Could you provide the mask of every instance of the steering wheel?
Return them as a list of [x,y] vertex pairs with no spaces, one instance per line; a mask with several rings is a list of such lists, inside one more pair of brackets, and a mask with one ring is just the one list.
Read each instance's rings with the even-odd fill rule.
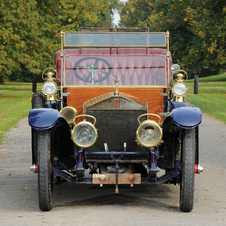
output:
[[[85,82],[91,83],[93,86],[95,82],[100,82],[106,79],[110,76],[111,72],[111,67],[110,63],[106,60],[102,58],[98,57],[94,57],[93,56],[89,57],[86,57],[82,58],[76,62],[73,69],[74,71],[75,76],[79,79]],[[89,73],[87,77],[85,78],[79,75],[78,71],[80,71],[83,69],[89,71]],[[88,64],[89,65],[85,66],[80,65],[83,61],[90,60],[92,60],[93,58],[93,62]],[[100,78],[95,80],[94,78],[94,74],[96,73],[103,74],[103,77]],[[99,70],[98,68],[98,62],[101,61],[105,64],[100,68]],[[108,70],[102,70],[102,68],[106,69]]]

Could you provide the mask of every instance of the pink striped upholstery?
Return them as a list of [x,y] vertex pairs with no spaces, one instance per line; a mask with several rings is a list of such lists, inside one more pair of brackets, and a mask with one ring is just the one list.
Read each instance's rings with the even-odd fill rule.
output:
[[[90,83],[85,82],[77,78],[74,73],[73,70],[75,63],[82,58],[92,56],[103,58],[109,62],[111,66],[112,70],[111,74],[108,78],[103,81],[95,83],[95,85],[114,85],[114,82],[111,77],[122,78],[118,85],[165,85],[165,62],[167,50],[163,49],[149,49],[149,54],[146,54],[146,48],[118,48],[118,54],[116,54],[116,49],[113,48],[110,55],[110,48],[101,48],[99,49],[82,49],[82,54],[79,54],[79,49],[70,49],[64,50],[64,55],[70,56],[66,58],[66,85],[90,85]],[[60,79],[60,50],[55,55],[55,60],[56,66],[58,73]],[[94,59],[88,59],[78,64],[85,67],[91,63],[95,61]],[[78,71],[79,75],[86,78],[90,72],[86,70],[82,69]],[[98,69],[105,71],[106,64],[100,60],[98,63]],[[94,75],[95,81],[103,76],[103,74],[95,73]]]

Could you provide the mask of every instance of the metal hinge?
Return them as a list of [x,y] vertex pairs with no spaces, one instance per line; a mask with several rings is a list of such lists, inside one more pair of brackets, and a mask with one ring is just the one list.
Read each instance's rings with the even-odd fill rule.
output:
[[62,93],[62,96],[70,96],[70,93]]
[[168,116],[169,112],[162,112],[164,113],[160,113],[160,116]]
[[160,96],[168,96],[168,94],[166,93],[160,93]]

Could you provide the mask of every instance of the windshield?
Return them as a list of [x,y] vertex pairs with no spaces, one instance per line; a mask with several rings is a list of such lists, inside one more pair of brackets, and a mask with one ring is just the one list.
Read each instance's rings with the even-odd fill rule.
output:
[[[166,46],[166,40],[165,33],[160,33],[138,32],[137,33],[129,32],[111,33],[107,32],[103,33],[77,32],[68,32],[64,34],[64,47],[71,48],[58,51],[55,55],[55,59],[58,76],[58,80],[65,86],[88,86],[92,85],[97,86],[113,86],[115,82],[112,77],[116,79],[120,78],[119,85],[124,86],[150,86],[167,87],[167,65],[166,61],[167,57],[167,50],[159,48],[149,48],[152,47],[162,47]],[[63,61],[61,60],[60,55],[63,55]],[[63,76],[61,79],[61,73]]]
[[163,32],[151,32],[153,33],[145,32],[116,32],[118,33],[102,32],[97,33],[89,32],[66,32],[65,34],[64,45],[66,47],[88,47],[86,46],[93,47],[97,47],[103,46],[101,47],[106,47],[113,46],[111,47],[121,46],[119,47],[128,46],[134,46],[138,47],[142,46],[157,47],[165,47],[166,45],[166,40],[165,33]]

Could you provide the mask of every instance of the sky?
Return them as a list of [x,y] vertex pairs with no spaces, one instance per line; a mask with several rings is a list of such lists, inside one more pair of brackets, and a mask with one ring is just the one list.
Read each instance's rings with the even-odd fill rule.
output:
[[[119,19],[120,21],[120,17],[117,10],[116,12],[115,10],[113,23],[116,25],[118,25]],[[126,2],[129,0],[120,0],[120,2]]]
[[114,16],[113,24],[114,22],[115,26],[116,24],[117,26],[120,19],[120,17],[117,11],[115,11]]

